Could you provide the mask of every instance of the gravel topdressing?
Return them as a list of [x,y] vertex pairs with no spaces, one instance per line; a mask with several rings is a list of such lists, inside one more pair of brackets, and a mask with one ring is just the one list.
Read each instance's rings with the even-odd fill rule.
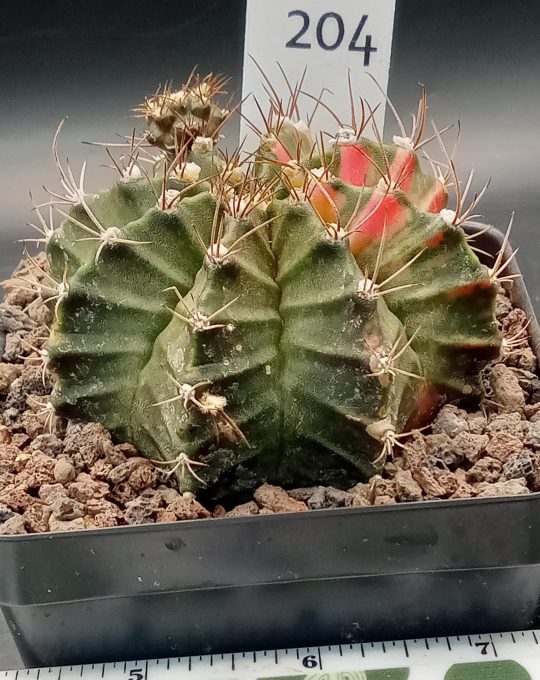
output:
[[[220,505],[204,508],[191,493],[179,494],[163,470],[157,468],[128,443],[114,444],[108,432],[98,423],[77,423],[57,418],[47,405],[53,382],[46,369],[44,347],[53,315],[33,291],[14,287],[15,280],[27,277],[30,262],[23,260],[6,286],[5,300],[0,309],[0,535],[99,528],[203,518],[256,515],[327,508],[384,505],[424,500],[519,495],[540,491],[540,380],[535,357],[527,338],[527,318],[522,310],[514,308],[502,287],[497,300],[497,318],[505,338],[501,357],[482,371],[482,399],[475,402],[445,404],[429,428],[402,440],[382,473],[345,491],[324,486],[287,490],[264,483],[240,504],[226,509]],[[38,255],[40,266],[47,267],[43,257]]]

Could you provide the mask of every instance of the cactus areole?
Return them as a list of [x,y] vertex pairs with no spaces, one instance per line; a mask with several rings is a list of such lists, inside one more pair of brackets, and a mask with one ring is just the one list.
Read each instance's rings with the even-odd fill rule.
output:
[[203,489],[215,499],[267,482],[288,486],[323,484],[343,487],[377,472],[407,430],[424,422],[442,396],[475,395],[481,368],[499,354],[500,338],[494,318],[494,303],[500,268],[489,269],[478,261],[461,226],[472,214],[458,181],[456,210],[447,209],[447,185],[456,184],[451,157],[432,166],[436,175],[423,174],[416,151],[424,145],[425,98],[421,102],[412,134],[400,136],[387,145],[363,136],[372,116],[338,129],[333,138],[314,141],[307,125],[296,117],[298,91],[288,104],[272,101],[258,150],[250,155],[220,153],[215,147],[229,114],[215,103],[224,83],[215,77],[193,78],[179,91],[161,90],[141,106],[147,130],[116,164],[120,176],[108,190],[88,195],[68,168],[64,169],[53,146],[63,185],[62,225],[45,231],[49,269],[45,283],[56,318],[47,348],[48,364],[57,379],[52,401],[59,416],[99,422],[175,475],[181,491]]

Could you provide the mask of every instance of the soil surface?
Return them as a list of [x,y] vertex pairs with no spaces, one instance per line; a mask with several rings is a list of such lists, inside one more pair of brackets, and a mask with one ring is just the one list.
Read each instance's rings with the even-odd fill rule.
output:
[[[501,288],[497,302],[497,319],[505,338],[500,358],[482,371],[482,398],[473,403],[445,403],[430,427],[402,439],[382,473],[346,491],[324,486],[288,490],[265,484],[254,490],[252,498],[228,510],[221,506],[204,508],[191,493],[179,494],[166,474],[147,460],[130,444],[113,444],[109,433],[98,423],[78,423],[56,418],[47,401],[52,388],[44,348],[53,314],[26,281],[46,276],[27,261],[22,261],[10,281],[5,283],[7,293],[0,312],[0,535],[101,528],[212,517],[234,517],[327,508],[360,507],[438,499],[525,495],[540,490],[540,384],[537,363],[527,336],[527,318],[523,311],[513,307],[505,290]],[[42,254],[36,260],[45,271],[46,263]]]

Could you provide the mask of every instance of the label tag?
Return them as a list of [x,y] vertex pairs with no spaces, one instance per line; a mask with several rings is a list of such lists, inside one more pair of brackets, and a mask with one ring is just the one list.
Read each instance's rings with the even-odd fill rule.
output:
[[[288,102],[291,93],[283,73],[293,88],[303,77],[302,90],[317,98],[322,95],[323,103],[332,110],[343,125],[351,125],[351,111],[348,78],[349,72],[358,116],[361,96],[373,109],[378,105],[374,118],[382,134],[385,110],[384,96],[367,73],[372,75],[385,93],[387,89],[391,52],[395,6],[395,0],[247,0],[247,10],[242,94],[244,101],[242,108],[241,141],[246,138],[244,148],[250,152],[257,143],[256,136],[250,128],[248,120],[260,130],[265,129],[257,103],[266,115],[269,101],[269,86],[261,73],[261,68],[273,89],[284,103]],[[333,134],[338,126],[336,121],[323,106],[318,106],[312,122],[313,132],[325,131]],[[310,118],[317,101],[301,94],[298,103],[303,120]]]

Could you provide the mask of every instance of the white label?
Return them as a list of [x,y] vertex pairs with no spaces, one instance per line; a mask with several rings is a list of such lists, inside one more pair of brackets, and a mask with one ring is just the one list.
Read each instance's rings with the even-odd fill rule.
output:
[[[395,4],[395,0],[247,0],[246,29],[243,80],[243,116],[240,139],[247,138],[244,148],[251,151],[256,141],[247,120],[260,130],[265,129],[256,101],[265,113],[268,109],[268,85],[261,73],[261,68],[282,101],[286,103],[290,97],[290,91],[281,69],[293,87],[301,80],[306,68],[302,90],[317,98],[322,94],[323,103],[332,110],[343,125],[352,125],[348,77],[349,72],[359,118],[361,96],[373,108],[379,105],[374,117],[381,132],[384,124],[385,101],[381,92],[367,73],[372,75],[386,94],[390,62]],[[314,131],[335,132],[338,124],[323,106],[318,106],[311,126]],[[299,108],[303,118],[308,120],[316,106],[316,101],[300,94]]]

